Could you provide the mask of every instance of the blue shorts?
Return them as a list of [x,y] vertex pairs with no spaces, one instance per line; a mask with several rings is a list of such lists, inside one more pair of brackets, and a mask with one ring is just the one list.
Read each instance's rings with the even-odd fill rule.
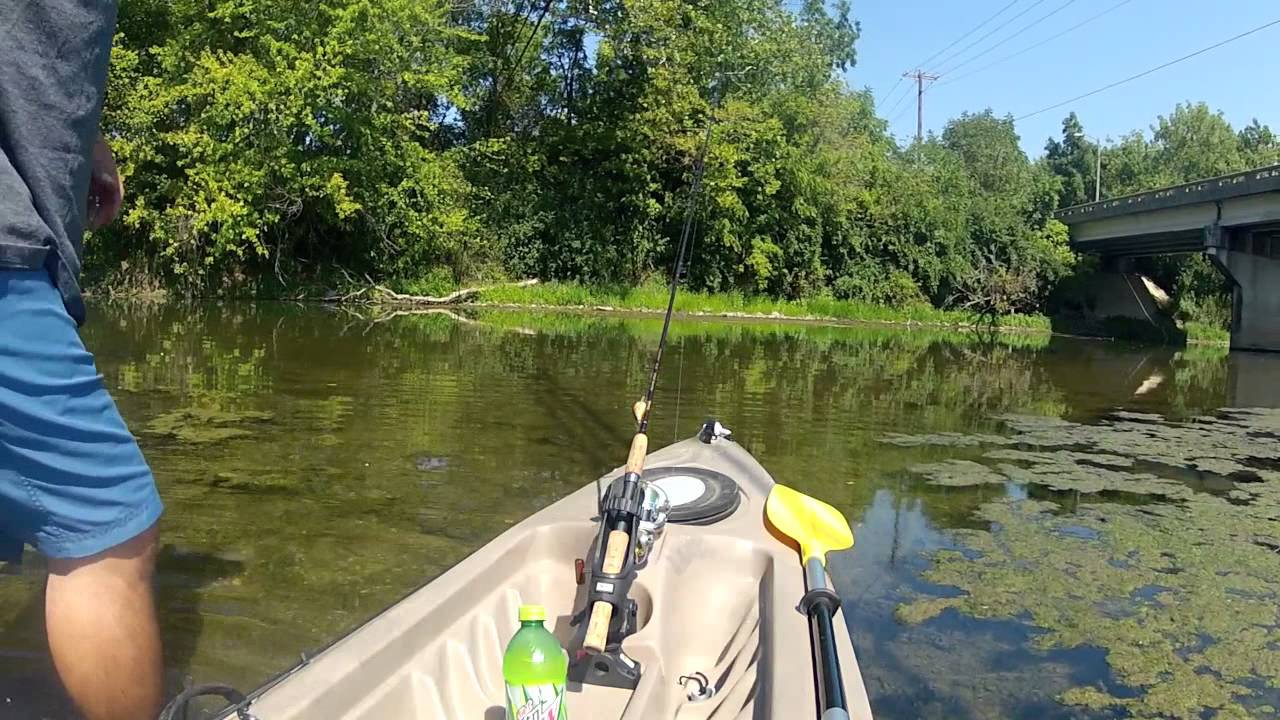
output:
[[76,327],[46,271],[0,271],[0,557],[18,555],[26,542],[48,557],[77,558],[96,554],[132,539],[155,524],[163,510],[150,469],[103,384],[91,354],[84,348]]

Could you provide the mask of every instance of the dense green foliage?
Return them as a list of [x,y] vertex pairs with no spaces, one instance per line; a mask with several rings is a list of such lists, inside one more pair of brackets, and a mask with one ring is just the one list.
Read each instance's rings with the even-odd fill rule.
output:
[[[1069,134],[1080,129],[1074,115],[1038,163],[1023,154],[1012,120],[986,112],[962,115],[922,143],[902,149],[887,132],[869,93],[850,90],[838,76],[853,65],[859,29],[846,4],[773,0],[495,0],[478,4],[436,0],[124,0],[104,124],[121,160],[130,194],[123,221],[90,242],[89,283],[111,289],[155,285],[190,293],[289,294],[375,282],[414,292],[432,292],[477,278],[528,277],[603,285],[636,284],[668,268],[684,215],[686,193],[705,127],[715,118],[690,281],[695,289],[788,299],[823,297],[902,307],[925,305],[993,314],[1036,310],[1075,263],[1052,209],[1089,193],[1096,147]],[[1106,152],[1104,187],[1119,192],[1275,159],[1280,149],[1270,130],[1256,124],[1237,133],[1201,105],[1161,118],[1151,142],[1136,134]]]
[[836,76],[854,63],[858,29],[845,6],[808,2],[795,11],[777,0],[740,0],[446,4],[438,0],[380,0],[163,2],[131,0],[122,4],[106,120],[131,192],[125,222],[91,242],[90,271],[99,282],[149,281],[191,292],[280,292],[294,285],[372,280],[423,292],[482,276],[533,276],[598,283],[636,283],[669,265],[702,129],[715,117],[692,281],[698,289],[798,298],[822,296],[904,306],[927,303],[999,312],[1030,308],[1071,264],[1062,228],[1047,219],[1057,193],[1054,179],[1020,152],[1012,124],[988,113],[960,118],[922,148],[898,149],[866,93],[850,91]]

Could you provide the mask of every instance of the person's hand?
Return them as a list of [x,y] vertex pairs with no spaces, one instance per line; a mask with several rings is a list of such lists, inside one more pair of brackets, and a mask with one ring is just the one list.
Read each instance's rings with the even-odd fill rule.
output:
[[104,137],[100,134],[92,151],[88,206],[88,221],[90,229],[96,230],[112,222],[120,211],[124,195],[123,182],[119,175],[113,154],[109,145]]

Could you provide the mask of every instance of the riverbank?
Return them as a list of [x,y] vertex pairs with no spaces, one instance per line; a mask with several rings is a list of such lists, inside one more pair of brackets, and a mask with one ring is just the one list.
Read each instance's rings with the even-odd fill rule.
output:
[[[681,316],[751,320],[847,324],[875,324],[908,327],[1070,335],[1160,343],[1164,337],[1144,323],[1117,323],[1091,324],[1075,319],[1054,318],[1041,314],[1010,314],[992,318],[965,311],[940,309],[927,305],[895,307],[829,297],[787,300],[737,293],[707,293],[680,289],[674,310]],[[376,306],[488,307],[529,310],[562,310],[661,315],[667,306],[668,286],[652,282],[633,287],[587,285],[575,282],[524,281],[461,289],[454,287],[430,288],[441,292],[435,296],[403,295],[379,286],[368,285],[337,291],[314,285],[278,293],[266,292],[235,299],[276,300]],[[1200,322],[1186,322],[1184,329],[1189,344],[1226,345],[1230,338],[1228,330]],[[170,296],[163,291],[90,293],[94,298],[116,301],[165,302]]]
[[[970,312],[938,309],[925,305],[897,308],[856,301],[820,297],[801,300],[782,300],[736,293],[701,293],[681,289],[676,298],[675,312],[690,316],[788,320],[822,322],[854,322],[950,328],[994,328],[1002,330],[1049,333],[1053,330],[1050,318],[1042,315],[1007,315],[994,318],[984,318]],[[669,289],[664,285],[646,284],[635,287],[595,287],[569,282],[548,282],[526,286],[504,285],[483,289],[473,297],[472,305],[525,308],[569,309],[645,313],[661,313],[666,310]]]
[[[822,297],[793,301],[731,293],[705,293],[682,290],[676,297],[675,311],[685,316],[846,323],[864,323],[954,329],[992,329],[1004,332],[1053,333],[1150,341],[1149,334],[1130,335],[1125,328],[1109,327],[1107,332],[1076,322],[1035,314],[1012,314],[991,318],[964,311],[939,309],[924,305],[897,308],[856,301]],[[503,285],[482,289],[472,297],[471,305],[528,309],[567,309],[660,314],[665,311],[668,288],[662,285],[649,284],[628,288],[594,287],[572,282],[549,282],[532,285]],[[1226,345],[1230,340],[1229,331],[1203,323],[1188,322],[1184,329],[1190,344]]]

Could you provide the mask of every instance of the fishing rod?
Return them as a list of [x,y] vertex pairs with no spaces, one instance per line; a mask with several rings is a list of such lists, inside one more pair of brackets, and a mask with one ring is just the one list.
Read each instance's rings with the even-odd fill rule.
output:
[[597,555],[592,568],[592,584],[587,596],[590,615],[583,644],[583,655],[591,658],[580,656],[575,666],[583,668],[579,679],[596,684],[634,688],[640,673],[639,664],[621,653],[620,640],[635,629],[635,603],[627,596],[635,575],[635,543],[644,495],[641,479],[648,448],[647,430],[662,359],[668,339],[678,288],[688,257],[716,113],[719,106],[720,90],[718,83],[712,90],[711,111],[699,151],[695,157],[692,181],[677,252],[672,265],[667,306],[662,329],[644,396],[631,408],[638,428],[630,444],[624,475],[613,482],[600,501],[601,527],[596,546]]
[[[672,269],[668,300],[663,326],[652,367],[645,397],[636,403],[633,410],[638,426],[637,437],[646,437],[650,412],[656,388],[661,362],[668,338],[680,278],[684,272],[686,260],[696,214],[696,203],[701,193],[705,168],[705,161],[708,151],[714,122],[713,117],[708,121],[699,154],[695,158],[692,187],[689,194],[679,247]],[[712,112],[718,107],[718,94],[713,97]]]

